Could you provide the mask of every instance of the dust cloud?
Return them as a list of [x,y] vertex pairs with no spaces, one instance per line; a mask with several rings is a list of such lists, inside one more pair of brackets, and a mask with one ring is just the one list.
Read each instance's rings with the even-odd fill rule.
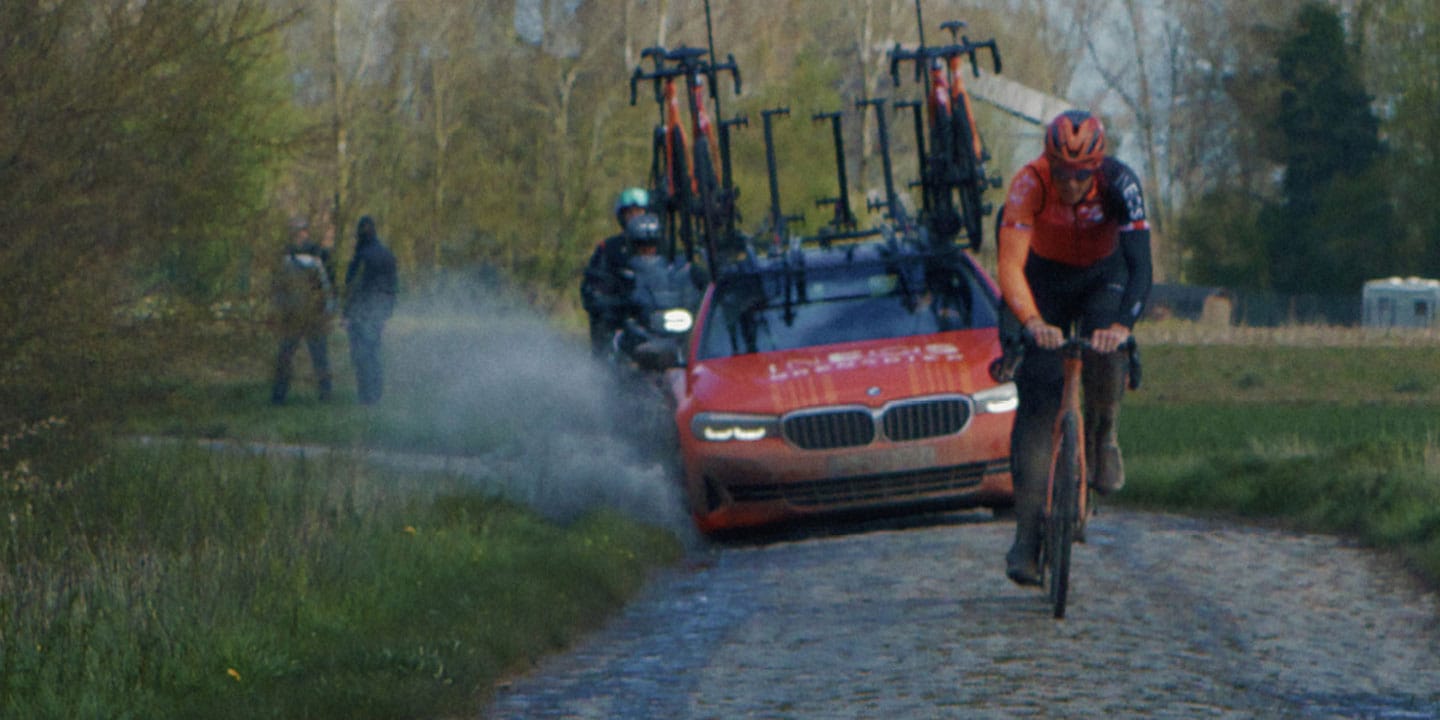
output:
[[386,331],[387,385],[384,411],[404,418],[399,426],[428,428],[427,446],[438,439],[456,459],[447,466],[557,522],[567,522],[604,506],[645,523],[665,528],[689,541],[695,532],[682,503],[672,418],[657,405],[646,406],[617,385],[616,372],[603,361],[592,358],[583,329],[566,331],[502,289],[489,285],[447,289],[426,298],[408,298]]

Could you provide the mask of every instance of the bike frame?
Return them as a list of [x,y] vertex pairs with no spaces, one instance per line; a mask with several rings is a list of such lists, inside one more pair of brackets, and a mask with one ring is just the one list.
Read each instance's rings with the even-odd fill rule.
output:
[[660,176],[656,181],[656,187],[662,190],[666,209],[666,231],[672,259],[677,238],[683,240],[686,259],[693,260],[693,228],[689,208],[695,187],[692,165],[688,161],[690,142],[684,126],[678,89],[673,77],[664,79],[663,90],[664,123],[661,136],[663,140],[663,166],[657,169]]
[[[921,154],[920,166],[926,222],[933,234],[947,243],[963,231],[973,252],[979,249],[983,235],[982,216],[990,210],[982,201],[983,190],[999,183],[986,178],[983,165],[987,158],[974,115],[972,102],[963,79],[963,58],[968,56],[973,74],[979,76],[977,50],[989,48],[996,72],[1000,72],[1000,59],[994,40],[976,43],[958,33],[966,24],[958,21],[945,22],[940,26],[952,34],[952,45],[928,48],[924,42],[923,23],[921,19],[921,45],[916,51],[904,51],[898,45],[890,53],[892,79],[899,86],[899,64],[904,61],[916,62],[916,79],[925,83],[925,102],[930,152],[924,152],[925,140],[917,110],[916,125],[916,142]],[[916,0],[917,20],[921,17],[920,2]],[[897,107],[912,105],[897,103]]]
[[[962,65],[962,57],[968,55],[971,62],[972,70],[978,78],[978,67],[976,63],[975,50],[982,46],[987,46],[994,50],[994,40],[981,44],[973,44],[965,37],[959,35],[957,44],[947,54],[948,75],[947,79],[950,99],[949,108],[954,129],[961,130],[962,126],[958,124],[959,119],[964,121],[963,129],[968,129],[970,142],[968,143],[973,161],[972,168],[978,168],[983,165],[985,153],[976,122],[972,102],[963,78]],[[953,21],[942,24],[942,28],[952,32],[952,38],[956,38],[959,29],[964,27],[964,22]],[[957,136],[956,149],[967,146]],[[957,118],[954,113],[959,108],[963,115]],[[996,54],[997,73],[999,62]]]
[[[735,91],[739,92],[740,78],[733,57],[726,63],[718,65],[705,59],[710,50],[682,46],[670,50],[653,46],[642,51],[642,57],[655,59],[655,70],[649,73],[637,67],[631,77],[631,103],[636,102],[636,83],[646,79],[656,82],[656,98],[661,107],[661,123],[657,127],[652,159],[652,184],[664,200],[666,234],[672,257],[677,238],[684,246],[687,260],[693,260],[696,242],[693,215],[701,215],[702,237],[709,265],[714,268],[717,257],[716,241],[721,229],[733,227],[733,204],[728,202],[722,207],[721,196],[729,194],[716,171],[729,167],[728,142],[722,143],[705,102],[706,87],[718,104],[713,81],[720,72],[729,70],[735,78]],[[684,97],[690,120],[687,132],[677,78],[684,78]],[[742,118],[730,124],[746,124]]]
[[1073,543],[1082,536],[1087,511],[1088,493],[1086,470],[1083,409],[1081,394],[1085,340],[1071,338],[1060,348],[1064,380],[1060,407],[1053,426],[1050,468],[1047,476],[1041,547],[1042,584],[1046,586],[1056,620],[1064,617],[1067,603]]
[[1054,512],[1055,485],[1057,481],[1055,474],[1062,450],[1062,438],[1066,415],[1072,415],[1076,421],[1076,438],[1079,450],[1076,466],[1078,473],[1078,508],[1077,523],[1083,526],[1088,510],[1088,482],[1087,465],[1082,395],[1083,352],[1089,343],[1083,339],[1071,338],[1061,347],[1063,375],[1064,380],[1060,407],[1052,431],[1052,454],[1047,484],[1045,511],[1047,518]]
[[[1087,448],[1082,392],[1085,352],[1092,347],[1088,340],[1071,335],[1060,348],[1063,380],[1061,400],[1052,429],[1050,466],[1047,474],[1043,524],[1041,563],[1043,582],[1047,587],[1056,619],[1064,617],[1069,585],[1071,544],[1084,539],[1093,499],[1089,483]],[[1140,387],[1140,363],[1137,348],[1132,338],[1114,351],[1129,354],[1128,385],[1132,391]]]

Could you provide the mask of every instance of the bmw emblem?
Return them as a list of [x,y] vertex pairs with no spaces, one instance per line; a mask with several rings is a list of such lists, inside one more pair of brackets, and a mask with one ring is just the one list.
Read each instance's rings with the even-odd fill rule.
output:
[[882,391],[880,387],[876,386],[867,389],[866,394],[871,397],[877,397],[881,395]]

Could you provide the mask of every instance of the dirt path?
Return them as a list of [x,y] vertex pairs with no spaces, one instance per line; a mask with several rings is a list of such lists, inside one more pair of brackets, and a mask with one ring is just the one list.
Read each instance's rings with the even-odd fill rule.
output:
[[1077,547],[1068,618],[1054,621],[1040,592],[1017,588],[1003,578],[1001,559],[1013,526],[978,516],[954,516],[910,527],[887,526],[861,533],[820,535],[761,544],[712,547],[696,553],[688,567],[657,579],[621,617],[571,651],[500,689],[482,718],[1010,718],[1014,717],[1289,718],[1440,718],[1440,603],[1382,556],[1331,537],[1295,535],[1168,516],[1110,510],[1092,522],[1089,545]]

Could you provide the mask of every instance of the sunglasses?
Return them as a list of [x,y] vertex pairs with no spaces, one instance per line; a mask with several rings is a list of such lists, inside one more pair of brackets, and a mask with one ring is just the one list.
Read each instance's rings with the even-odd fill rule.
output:
[[1087,181],[1094,176],[1096,171],[1090,168],[1074,169],[1057,166],[1052,166],[1051,171],[1052,177],[1056,180],[1064,180]]

